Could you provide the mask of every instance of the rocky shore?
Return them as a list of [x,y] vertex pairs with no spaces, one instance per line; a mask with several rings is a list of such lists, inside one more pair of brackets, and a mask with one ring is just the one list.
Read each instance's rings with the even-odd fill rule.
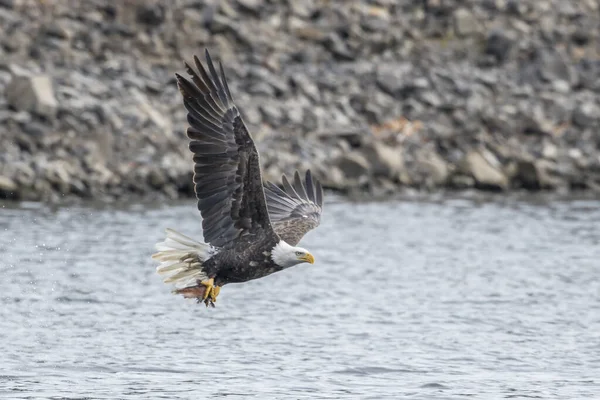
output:
[[182,61],[208,48],[215,59],[223,61],[234,97],[260,149],[265,177],[276,181],[281,173],[310,167],[328,188],[344,191],[365,190],[375,193],[390,193],[406,187],[427,190],[439,188],[495,190],[600,190],[600,2],[596,0],[346,0],[307,0],[299,1],[249,0],[104,1],[96,0],[0,0],[0,198],[49,201],[71,196],[105,200],[134,196],[177,198],[191,196],[191,155],[187,148],[185,112],[175,84],[174,72],[183,72]]

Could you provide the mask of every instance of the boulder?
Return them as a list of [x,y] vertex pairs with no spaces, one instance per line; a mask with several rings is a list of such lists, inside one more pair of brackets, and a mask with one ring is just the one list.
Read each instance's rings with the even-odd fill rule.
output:
[[386,177],[396,181],[404,167],[404,162],[402,153],[400,148],[395,148],[380,142],[375,141],[365,145],[361,150],[362,155],[364,156],[370,166],[373,175]]
[[448,163],[435,151],[425,151],[418,154],[417,161],[419,167],[426,175],[425,179],[434,185],[443,185],[448,181],[449,171]]
[[583,128],[592,127],[596,125],[600,119],[600,107],[593,102],[588,102],[581,104],[574,110],[572,118],[574,124],[578,126]]
[[17,190],[17,186],[15,182],[10,178],[5,176],[0,176],[0,196],[4,196],[9,195]]
[[162,133],[168,136],[172,136],[172,125],[171,120],[151,104],[149,100],[145,95],[140,92],[136,90],[133,94],[139,104],[139,108],[143,115],[145,115],[149,121],[160,129]]
[[511,51],[513,47],[514,41],[512,37],[504,30],[496,29],[489,32],[486,39],[485,48],[485,53],[489,55],[493,56],[498,63],[502,63],[507,60],[510,56]]
[[494,190],[504,190],[508,188],[508,179],[500,168],[500,163],[493,154],[485,150],[470,150],[459,164],[460,171],[465,174],[474,178],[476,186],[481,189]]
[[264,7],[264,1],[262,0],[237,0],[238,5],[243,8],[243,9],[254,13],[258,15],[260,12]]
[[369,163],[365,156],[357,151],[355,151],[342,155],[337,161],[337,166],[342,172],[347,179],[358,179],[364,176],[369,176],[370,167]]
[[455,11],[453,15],[454,30],[457,36],[467,36],[479,32],[480,28],[480,25],[476,17],[472,12],[466,9],[462,8]]
[[550,171],[552,164],[550,161],[541,159],[542,160],[521,160],[516,163],[516,173],[514,178],[518,183],[522,187],[529,190],[550,189],[556,188],[559,184],[559,180],[551,175]]
[[5,92],[7,102],[13,107],[18,110],[23,110],[35,113],[44,117],[53,118],[56,114],[58,108],[58,104],[54,94],[51,77],[43,75],[41,76],[14,76],[7,86]]

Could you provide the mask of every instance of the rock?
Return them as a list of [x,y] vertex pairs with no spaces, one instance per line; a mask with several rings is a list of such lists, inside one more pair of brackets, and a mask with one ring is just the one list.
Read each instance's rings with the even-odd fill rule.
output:
[[550,167],[550,162],[546,160],[536,160],[532,161],[526,160],[517,161],[515,179],[518,186],[531,190],[548,189],[553,189],[559,186],[559,181],[549,173]]
[[439,108],[442,104],[443,103],[441,98],[440,97],[436,92],[432,91],[425,91],[418,94],[418,97],[420,101],[432,107]]
[[370,166],[372,174],[376,176],[381,176],[389,178],[393,180],[397,179],[404,168],[404,163],[401,150],[400,148],[394,148],[378,141],[373,141],[362,147],[360,151],[367,161]]
[[470,35],[479,32],[480,28],[479,22],[472,12],[466,9],[462,8],[455,11],[453,15],[454,30],[457,36],[461,37]]
[[574,124],[580,127],[584,128],[597,126],[600,120],[600,107],[596,103],[592,102],[586,102],[581,104],[574,110],[572,118]]
[[151,26],[156,26],[162,24],[165,20],[165,9],[163,5],[156,2],[157,3],[141,4],[138,8],[136,17],[138,22]]
[[558,154],[558,150],[557,146],[552,143],[545,141],[543,144],[542,151],[542,156],[546,159],[556,160]]
[[245,10],[252,12],[256,14],[260,14],[261,9],[264,7],[264,0],[236,0],[239,5]]
[[369,163],[364,155],[358,152],[354,151],[346,154],[341,157],[337,160],[336,165],[342,172],[344,176],[348,179],[358,179],[365,176],[368,176],[370,171],[370,167]]
[[58,108],[58,104],[54,94],[52,82],[50,77],[45,75],[31,77],[23,76],[14,76],[6,88],[5,93],[8,103],[17,110],[22,110],[29,111],[48,118],[54,118]]
[[419,168],[426,174],[426,180],[431,182],[431,186],[436,186],[443,185],[448,181],[449,171],[448,165],[444,159],[435,151],[423,151],[418,154],[417,160]]
[[312,102],[317,103],[320,101],[320,91],[317,85],[309,78],[306,75],[299,74],[292,76],[292,82],[303,94],[309,98]]
[[290,6],[293,13],[295,15],[302,18],[307,18],[311,16],[315,11],[314,0],[304,0],[302,1],[294,1],[290,2]]
[[383,91],[395,97],[401,97],[406,90],[408,84],[409,86],[412,79],[408,79],[408,75],[412,72],[413,66],[409,63],[399,63],[394,65],[382,65],[377,68],[376,82]]
[[450,186],[456,189],[466,189],[471,188],[476,185],[474,184],[476,183],[474,178],[470,176],[466,176],[461,174],[456,174],[451,177],[449,182]]
[[283,120],[285,116],[282,108],[277,105],[273,104],[261,104],[259,107],[259,111],[261,112],[262,118],[264,122],[272,126],[276,126],[280,124]]
[[44,27],[45,34],[48,36],[54,37],[59,39],[68,40],[72,38],[72,32],[66,27],[61,22],[53,21]]
[[56,160],[46,164],[45,169],[45,176],[48,182],[56,187],[60,195],[64,195],[69,193],[72,179],[73,165],[68,162],[64,160]]
[[536,60],[536,65],[540,78],[544,81],[551,82],[555,80],[562,80],[570,84],[576,83],[577,77],[577,73],[565,54],[560,51],[552,49],[541,49],[537,55]]
[[166,177],[163,171],[157,168],[153,168],[149,171],[148,176],[148,180],[150,184],[151,185],[155,188],[157,189],[161,189],[167,182]]
[[337,33],[333,32],[325,39],[324,44],[327,49],[340,61],[347,61],[355,59],[355,56],[348,47],[345,41],[341,39]]
[[164,134],[170,136],[172,130],[171,123],[170,119],[165,116],[158,110],[149,102],[147,97],[140,92],[136,90],[133,93],[134,97],[138,102],[139,108],[143,113],[151,122],[162,130]]
[[288,86],[287,82],[276,75],[272,73],[266,68],[256,67],[249,68],[248,79],[254,80],[256,84],[264,84],[270,87],[274,90],[272,93],[276,95],[276,96],[280,96],[288,91]]
[[17,185],[16,184],[11,178],[4,176],[0,175],[0,197],[9,197],[7,196],[13,197],[14,193],[17,189]]
[[22,187],[29,187],[33,185],[35,181],[36,177],[35,171],[31,167],[28,163],[22,162],[18,162],[14,164],[15,173],[14,171],[14,181]]
[[492,30],[487,36],[485,46],[485,53],[489,55],[493,56],[498,63],[502,63],[508,60],[513,46],[514,40],[508,35],[506,31],[500,30]]
[[501,170],[498,161],[493,154],[488,151],[482,150],[472,150],[467,153],[458,168],[465,174],[475,178],[476,186],[482,189],[495,190],[504,190],[508,188],[508,179]]
[[[597,26],[597,0],[562,1],[472,0],[357,1],[345,7],[333,1],[178,0],[168,6],[156,0],[141,2],[82,2],[76,9],[60,2],[0,0],[0,136],[0,172],[17,184],[20,198],[48,199],[63,191],[79,196],[176,195],[193,195],[186,116],[173,72],[186,74],[180,60],[187,49],[210,49],[214,62],[223,61],[233,97],[259,147],[265,168],[279,172],[302,168],[317,170],[336,189],[358,188],[386,192],[403,185],[474,187],[486,189],[511,186],[539,190],[549,187],[594,187],[599,161],[597,154],[599,124],[600,63],[594,53],[600,42]],[[33,76],[52,81],[51,89],[40,91]],[[487,151],[479,150],[479,157],[465,156],[474,148],[490,148],[502,163]],[[52,183],[45,179],[46,170],[53,170]],[[162,162],[165,158],[177,160],[177,164]],[[16,81],[25,81],[25,91]]]
[[348,186],[348,182],[342,171],[337,166],[333,166],[328,168],[324,173],[320,174],[323,178],[321,183],[326,187],[338,190],[342,190]]

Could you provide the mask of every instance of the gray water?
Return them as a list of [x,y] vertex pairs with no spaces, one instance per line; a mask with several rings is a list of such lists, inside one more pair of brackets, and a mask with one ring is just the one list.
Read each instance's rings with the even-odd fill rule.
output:
[[473,397],[479,399],[520,398],[600,398],[600,202],[587,200],[542,200],[499,198],[488,201],[464,198],[444,199],[432,198],[365,203],[353,203],[329,198],[322,225],[301,242],[316,256],[316,265],[303,265],[256,281],[224,287],[214,310],[170,294],[170,288],[160,281],[150,256],[167,226],[196,237],[200,235],[200,221],[193,201],[161,206],[135,205],[116,208],[85,206],[52,209],[34,204],[0,206],[0,301],[0,398],[202,399],[207,398],[308,399],[445,399]]

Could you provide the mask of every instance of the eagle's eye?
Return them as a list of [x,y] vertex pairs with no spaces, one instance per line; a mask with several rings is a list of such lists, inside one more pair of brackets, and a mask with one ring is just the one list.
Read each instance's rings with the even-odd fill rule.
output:
[[301,256],[303,253],[300,251],[296,251],[295,254],[297,256]]

